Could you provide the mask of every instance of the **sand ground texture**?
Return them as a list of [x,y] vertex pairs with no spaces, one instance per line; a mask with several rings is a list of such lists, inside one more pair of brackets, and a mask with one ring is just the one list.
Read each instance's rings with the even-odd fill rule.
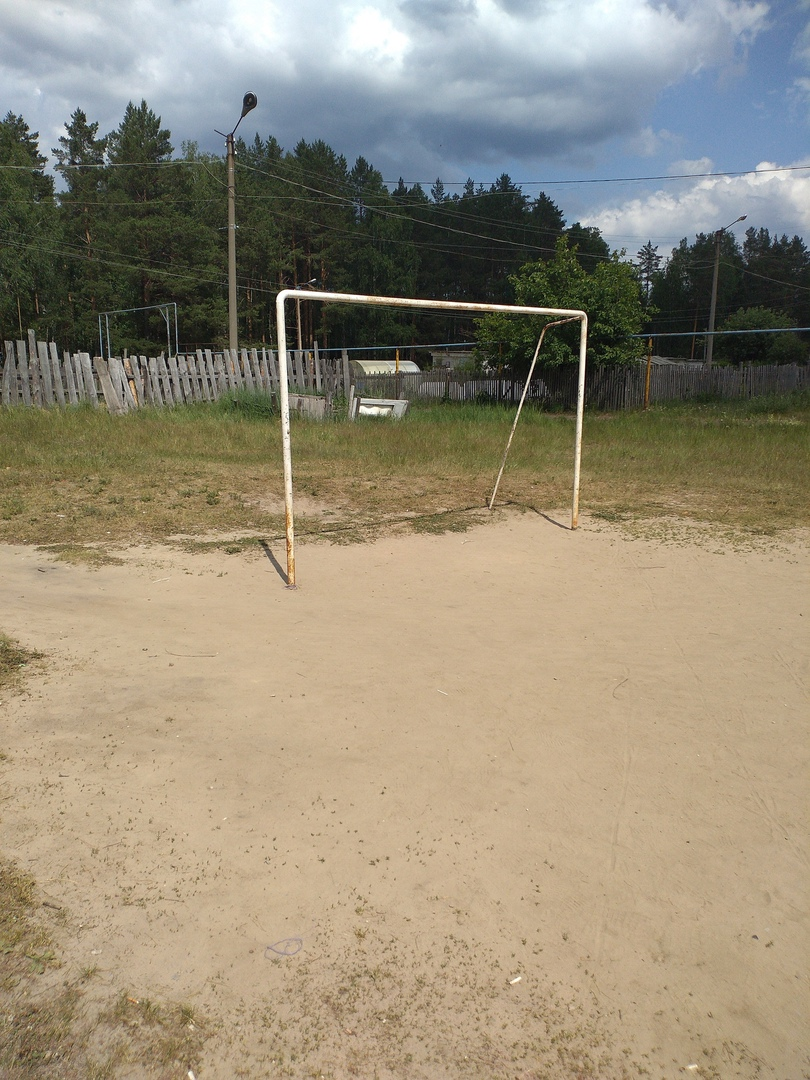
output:
[[197,1080],[274,1076],[455,1078],[616,1076],[805,1077],[810,1067],[808,968],[808,558],[803,540],[745,552],[707,542],[639,540],[587,519],[576,533],[529,513],[460,534],[395,537],[360,546],[299,548],[297,591],[286,590],[270,555],[188,554],[166,548],[133,548],[121,564],[93,570],[57,562],[32,548],[0,547],[1,629],[49,657],[23,696],[3,702],[2,848],[70,911],[69,962],[98,965],[101,985],[191,1003],[212,1025]]

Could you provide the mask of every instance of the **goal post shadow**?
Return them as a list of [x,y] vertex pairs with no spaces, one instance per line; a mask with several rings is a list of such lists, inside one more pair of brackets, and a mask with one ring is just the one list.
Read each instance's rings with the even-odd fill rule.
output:
[[373,306],[382,306],[441,311],[458,311],[484,314],[495,312],[532,316],[547,316],[566,321],[580,321],[580,337],[571,530],[578,527],[582,435],[584,411],[584,396],[588,319],[587,314],[582,310],[391,297],[374,295],[339,293],[315,290],[286,289],[277,293],[276,312],[284,484],[287,567],[287,587],[295,588],[295,546],[288,371],[289,373],[285,312],[285,304],[288,299]]

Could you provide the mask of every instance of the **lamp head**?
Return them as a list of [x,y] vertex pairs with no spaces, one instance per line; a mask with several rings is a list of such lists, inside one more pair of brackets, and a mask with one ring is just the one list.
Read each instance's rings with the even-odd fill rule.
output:
[[253,110],[257,105],[257,97],[253,92],[249,92],[244,95],[243,104],[240,120],[249,112]]

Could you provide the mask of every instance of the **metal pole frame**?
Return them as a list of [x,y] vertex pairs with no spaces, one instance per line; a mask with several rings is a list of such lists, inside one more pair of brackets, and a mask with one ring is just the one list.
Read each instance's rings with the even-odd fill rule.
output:
[[487,304],[339,293],[310,290],[285,289],[278,293],[276,301],[276,317],[279,366],[280,399],[285,505],[287,562],[287,588],[295,588],[294,524],[288,372],[287,338],[285,320],[285,302],[290,298],[324,302],[410,308],[444,311],[497,312],[530,316],[541,315],[580,321],[580,339],[571,530],[578,528],[581,467],[581,451],[584,411],[588,316],[581,310],[494,304]]
[[105,320],[107,344],[107,359],[112,357],[109,329],[109,316],[117,314],[156,310],[161,312],[167,327],[167,341],[168,355],[171,356],[170,322],[168,312],[168,308],[174,308],[175,340],[175,353],[179,353],[179,336],[177,306],[177,302],[167,302],[162,304],[150,305],[125,309],[116,309],[99,313],[99,322],[100,356],[104,357],[104,350],[102,338],[102,316]]
[[236,232],[235,209],[235,154],[234,131],[226,136],[227,176],[228,214],[228,325],[229,349],[235,352],[238,348],[237,295],[236,266]]
[[706,342],[705,363],[707,368],[712,367],[717,298],[719,274],[720,250],[722,235],[725,229],[715,231],[715,248],[712,287],[711,294],[707,344]]

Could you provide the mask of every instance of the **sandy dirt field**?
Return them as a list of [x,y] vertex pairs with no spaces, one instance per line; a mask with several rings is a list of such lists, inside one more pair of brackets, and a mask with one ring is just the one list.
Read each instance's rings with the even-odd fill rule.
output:
[[803,539],[745,552],[717,545],[704,532],[672,542],[635,538],[587,518],[577,533],[528,513],[462,533],[397,537],[346,547],[311,545],[298,549],[298,590],[285,590],[277,565],[283,545],[256,555],[187,554],[166,548],[135,549],[97,571],[60,563],[31,548],[0,547],[0,628],[49,658],[24,695],[2,703],[1,848],[72,914],[65,948],[70,964],[99,965],[98,985],[192,1004],[210,1027],[198,1080],[243,1076],[456,1078],[633,1077],[803,1078],[810,1068],[808,969],[808,558]]

